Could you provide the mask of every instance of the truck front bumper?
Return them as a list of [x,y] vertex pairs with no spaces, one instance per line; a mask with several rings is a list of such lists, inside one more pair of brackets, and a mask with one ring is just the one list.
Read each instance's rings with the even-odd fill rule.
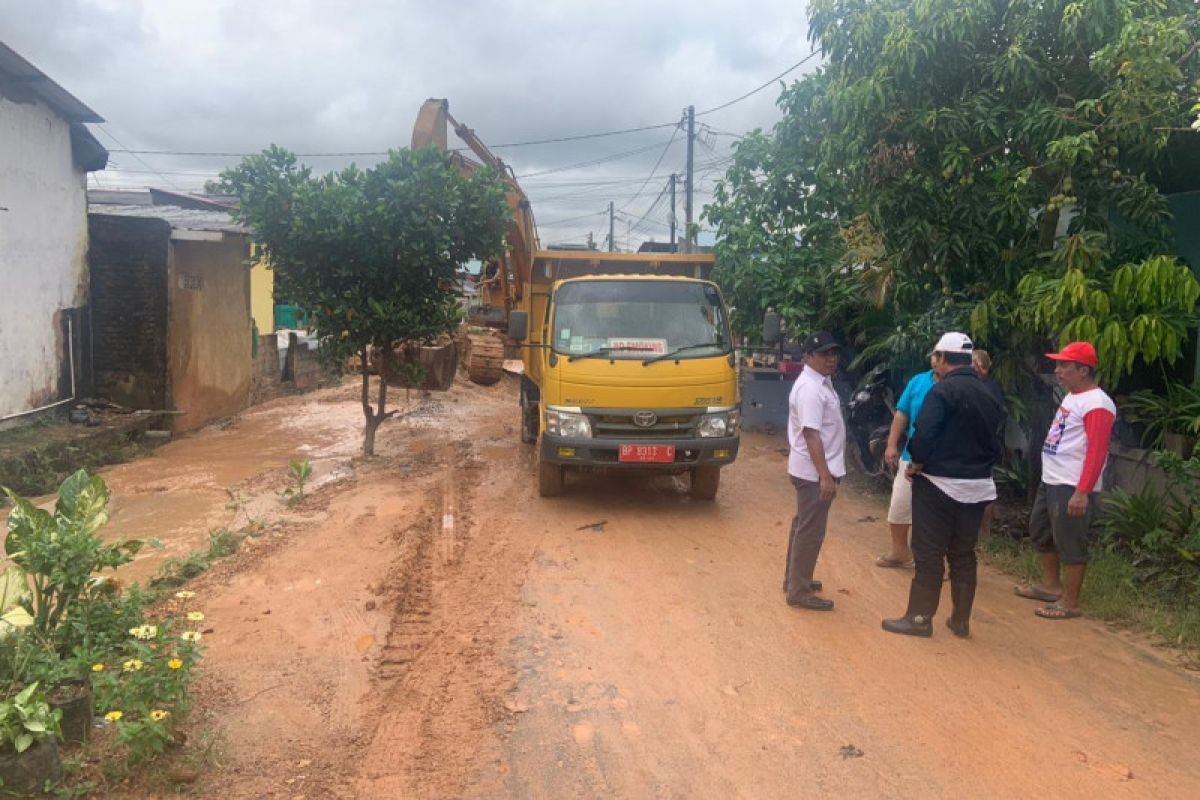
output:
[[[623,439],[567,438],[543,432],[540,445],[540,457],[543,462],[571,466],[675,472],[697,466],[721,466],[734,462],[739,446],[739,436],[702,438],[635,438]],[[619,461],[620,445],[675,446],[675,461],[662,463],[628,462]]]

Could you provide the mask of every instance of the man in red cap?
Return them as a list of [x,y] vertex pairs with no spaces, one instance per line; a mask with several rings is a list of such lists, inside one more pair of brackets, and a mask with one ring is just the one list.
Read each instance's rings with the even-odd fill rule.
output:
[[1015,586],[1017,595],[1046,602],[1034,611],[1039,617],[1057,620],[1080,617],[1080,594],[1089,557],[1088,539],[1109,447],[1116,408],[1111,398],[1097,385],[1096,372],[1098,360],[1094,347],[1089,342],[1073,342],[1047,357],[1056,362],[1055,375],[1066,394],[1052,422],[1042,449],[1042,478],[1030,517],[1030,534],[1039,551],[1043,572],[1041,583]]

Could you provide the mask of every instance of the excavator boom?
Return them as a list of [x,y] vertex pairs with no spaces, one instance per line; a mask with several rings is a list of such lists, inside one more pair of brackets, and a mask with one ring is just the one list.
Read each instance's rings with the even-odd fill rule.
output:
[[[539,247],[534,217],[529,200],[509,167],[489,150],[470,128],[461,124],[450,115],[448,100],[432,98],[424,103],[417,117],[412,138],[412,148],[435,147],[441,152],[449,153],[452,162],[463,174],[470,175],[484,165],[494,168],[506,183],[506,196],[510,217],[506,230],[507,252],[507,270],[502,263],[500,276],[505,298],[505,313],[518,306],[525,285],[530,278],[534,254]],[[448,130],[450,126],[480,161],[475,161],[448,147]]]

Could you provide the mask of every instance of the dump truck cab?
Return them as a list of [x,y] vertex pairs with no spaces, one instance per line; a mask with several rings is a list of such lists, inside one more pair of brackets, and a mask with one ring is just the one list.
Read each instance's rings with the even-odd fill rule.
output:
[[537,254],[524,310],[514,313],[512,336],[522,342],[525,367],[521,391],[522,439],[536,444],[539,492],[544,496],[562,493],[566,470],[637,470],[690,475],[692,495],[709,500],[717,493],[721,468],[733,462],[738,452],[740,412],[735,358],[726,307],[718,287],[708,279],[712,262],[709,255],[662,255],[543,251]]

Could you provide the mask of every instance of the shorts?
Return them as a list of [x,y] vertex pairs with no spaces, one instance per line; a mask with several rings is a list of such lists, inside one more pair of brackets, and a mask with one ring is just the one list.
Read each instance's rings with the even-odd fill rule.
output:
[[888,524],[911,525],[912,521],[912,484],[906,477],[906,471],[910,462],[901,459],[893,483],[887,518]]
[[1097,493],[1089,493],[1089,504],[1085,515],[1078,517],[1070,516],[1067,511],[1068,502],[1075,492],[1075,487],[1067,485],[1051,485],[1043,482],[1039,485],[1030,516],[1029,530],[1031,539],[1040,553],[1057,553],[1061,563],[1068,565],[1086,565],[1090,559],[1088,545],[1097,505]]

